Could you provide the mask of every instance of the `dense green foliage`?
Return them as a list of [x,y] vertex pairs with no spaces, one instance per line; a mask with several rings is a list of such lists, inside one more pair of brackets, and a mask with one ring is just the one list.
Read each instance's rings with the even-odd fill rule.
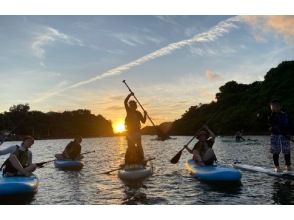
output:
[[171,134],[176,135],[191,135],[196,131],[209,119],[208,125],[218,134],[234,134],[238,130],[244,129],[245,133],[258,134],[262,134],[268,132],[267,123],[267,118],[270,113],[269,102],[273,99],[278,99],[282,102],[285,111],[289,114],[290,118],[294,116],[294,61],[286,61],[279,64],[276,68],[272,68],[265,76],[263,81],[255,82],[251,84],[239,84],[232,80],[219,88],[219,93],[216,94],[216,101],[206,104],[200,104],[195,106],[191,106],[182,116],[182,117],[174,122]]
[[112,136],[113,132],[111,122],[107,120],[101,115],[94,116],[96,115],[91,114],[90,110],[83,110],[81,109],[73,111],[65,111],[61,113],[57,112],[51,112],[45,113],[38,111],[30,111],[30,108],[28,104],[19,104],[11,107],[8,112],[0,113],[0,131],[6,131],[11,132],[17,135],[25,135],[29,134],[34,136],[37,138],[71,138],[76,135],[80,135],[84,137]]

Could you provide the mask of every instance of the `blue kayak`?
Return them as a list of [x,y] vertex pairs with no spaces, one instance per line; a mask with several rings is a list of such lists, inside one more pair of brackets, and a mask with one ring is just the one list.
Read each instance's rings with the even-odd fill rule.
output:
[[190,174],[194,177],[202,181],[217,182],[235,182],[240,181],[242,176],[240,171],[236,169],[220,165],[200,166],[195,163],[194,160],[188,160],[186,164],[186,167]]
[[82,169],[84,164],[81,161],[77,160],[55,160],[54,163],[55,167],[59,169],[70,170],[77,170]]
[[6,196],[24,194],[28,194],[37,192],[38,188],[39,182],[38,178],[34,175],[28,177],[24,176],[18,176],[8,177],[1,175],[0,178],[0,196]]

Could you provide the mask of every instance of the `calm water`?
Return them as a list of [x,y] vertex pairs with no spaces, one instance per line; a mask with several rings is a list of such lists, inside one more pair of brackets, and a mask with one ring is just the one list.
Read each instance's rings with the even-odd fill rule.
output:
[[[102,175],[98,173],[118,167],[123,160],[126,147],[126,142],[124,137],[84,139],[82,146],[84,151],[96,150],[96,152],[85,156],[83,160],[85,164],[84,168],[79,172],[69,171],[60,171],[55,169],[53,163],[49,164],[35,172],[40,181],[39,190],[33,197],[16,201],[22,204],[178,204],[294,204],[294,181],[281,179],[263,174],[242,171],[243,176],[241,185],[230,186],[226,185],[212,185],[201,182],[189,176],[184,167],[185,161],[191,157],[187,152],[183,152],[180,162],[176,165],[170,164],[170,160],[191,137],[179,137],[175,140],[169,140],[164,142],[154,141],[152,136],[144,136],[143,141],[146,155],[155,156],[156,160],[152,163],[156,166],[154,175],[145,181],[127,185],[120,180],[115,172],[111,175]],[[268,137],[249,137],[259,140],[259,144],[225,143],[218,138],[214,147],[219,161],[224,164],[231,164],[236,160],[252,165],[271,166],[272,160],[269,152]],[[35,162],[50,160],[55,153],[61,152],[63,148],[70,140],[47,140],[45,141],[36,141],[32,148]],[[1,149],[14,143],[11,142],[2,144]],[[0,156],[0,162],[4,161],[7,156]],[[281,163],[285,163],[282,156]]]

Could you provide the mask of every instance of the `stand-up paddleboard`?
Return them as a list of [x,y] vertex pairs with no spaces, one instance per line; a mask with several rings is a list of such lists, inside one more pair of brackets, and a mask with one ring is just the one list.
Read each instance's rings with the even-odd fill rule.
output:
[[284,178],[289,178],[294,179],[294,172],[276,172],[272,169],[274,168],[267,168],[258,166],[254,166],[240,163],[239,162],[235,162],[235,164],[233,166],[236,168],[248,171],[264,173],[269,175]]
[[38,188],[39,181],[37,177],[34,175],[26,177],[27,176],[15,176],[9,177],[3,176],[1,173],[0,178],[0,196],[20,195],[33,193],[37,192]]
[[126,166],[122,169],[118,171],[118,175],[120,179],[132,181],[146,178],[152,175],[153,173],[153,166],[151,161],[149,161],[146,166],[138,165],[130,166]]
[[250,139],[237,141],[234,139],[222,139],[221,142],[228,143],[258,143],[260,142],[256,139]]
[[242,176],[239,170],[233,168],[220,165],[200,166],[195,163],[194,160],[188,160],[186,164],[186,167],[189,173],[194,177],[202,181],[215,182],[236,182],[240,181]]
[[84,165],[81,161],[77,160],[55,160],[54,163],[55,167],[62,170],[78,170],[82,169]]

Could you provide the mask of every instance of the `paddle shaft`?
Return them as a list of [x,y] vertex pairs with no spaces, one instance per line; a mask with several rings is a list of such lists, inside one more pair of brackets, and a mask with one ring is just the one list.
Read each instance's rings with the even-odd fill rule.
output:
[[[147,113],[147,117],[150,121],[154,127],[157,127],[154,123],[150,117],[147,112],[141,104],[135,95],[133,95],[137,103],[139,104],[143,111],[145,111]],[[126,82],[125,80],[121,81],[124,83],[130,92],[134,94],[134,93],[130,88]]]

